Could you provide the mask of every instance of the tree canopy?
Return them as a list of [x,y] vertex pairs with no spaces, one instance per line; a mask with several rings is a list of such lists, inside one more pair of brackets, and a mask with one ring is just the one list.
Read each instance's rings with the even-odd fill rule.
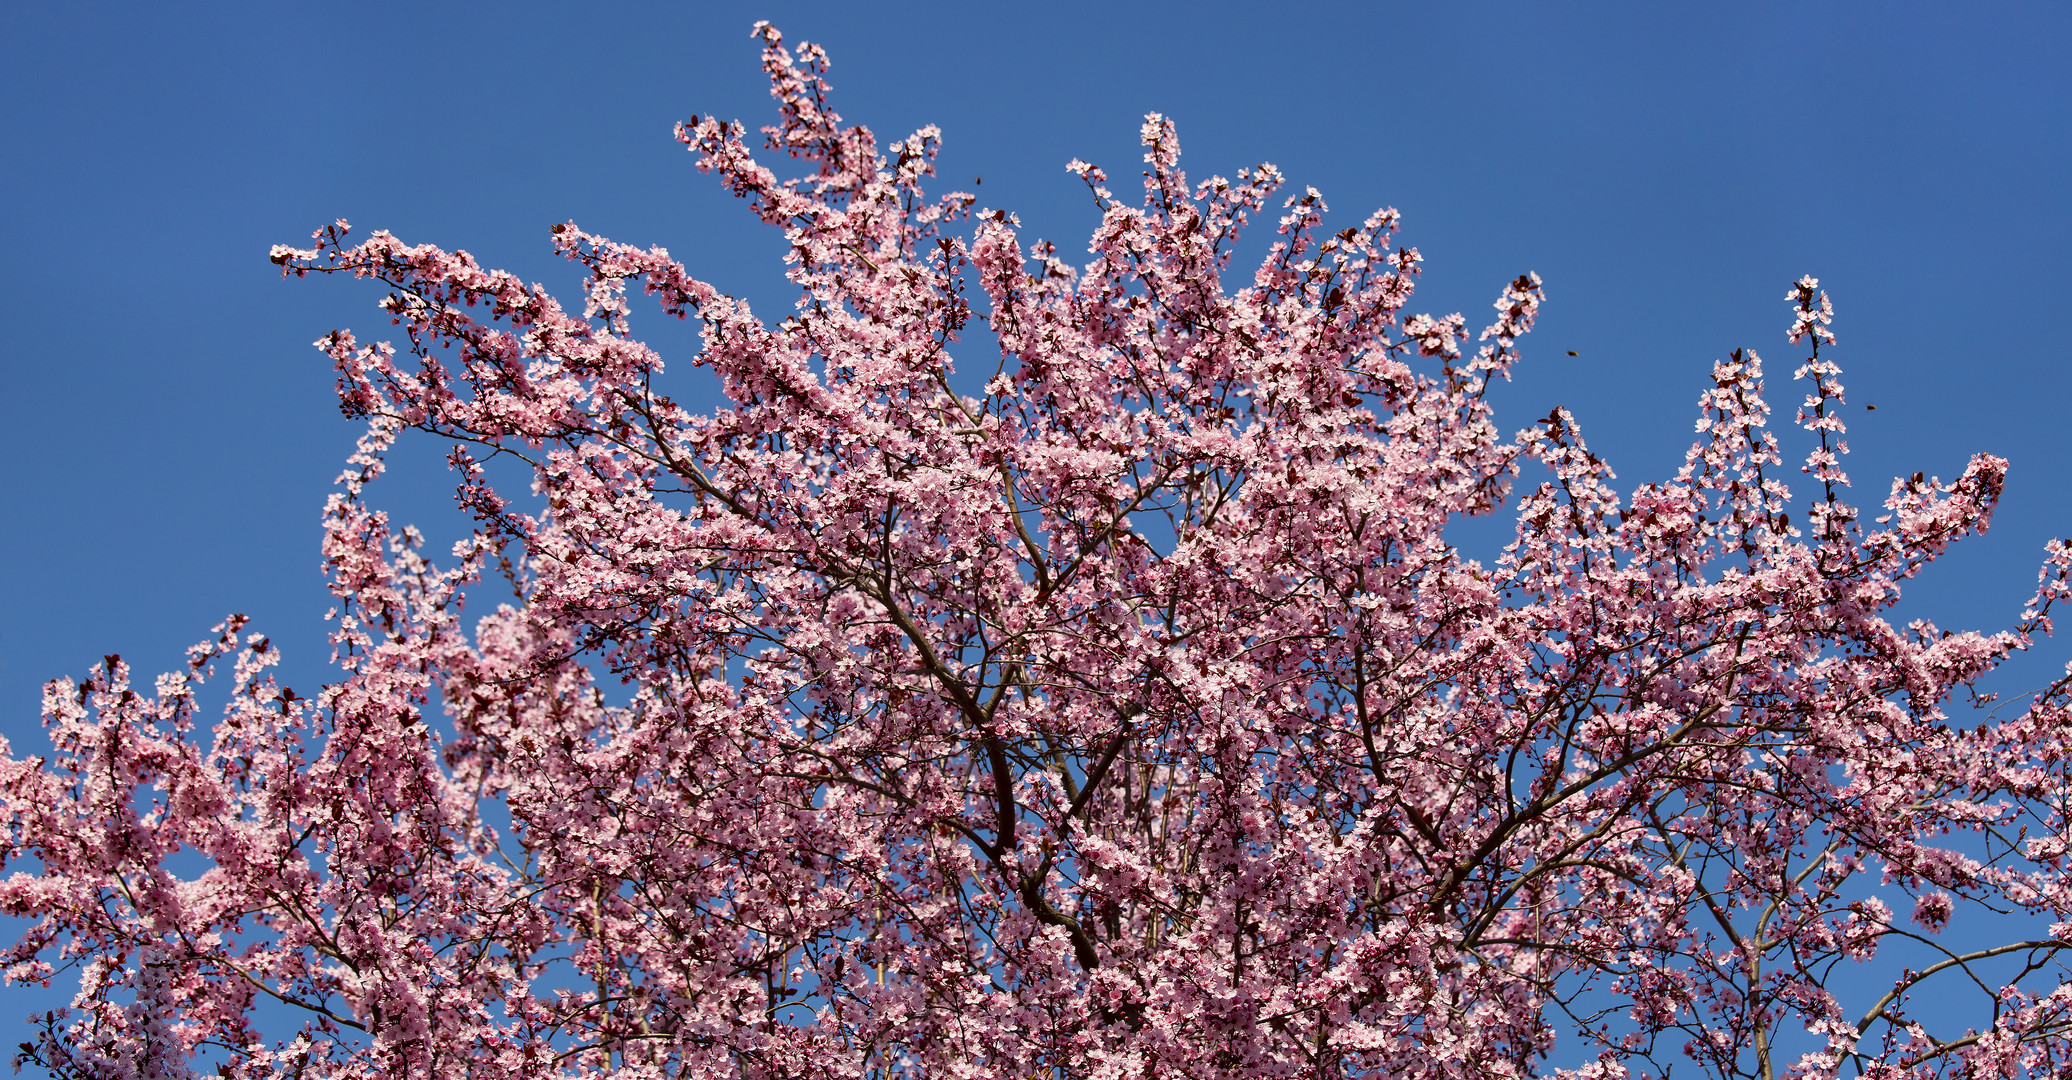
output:
[[[303,696],[270,676],[279,651],[237,617],[146,690],[118,657],[45,695],[52,755],[0,762],[9,867],[0,910],[35,920],[9,955],[13,980],[77,973],[80,995],[20,1055],[57,1076],[404,1077],[1668,1077],[2055,1075],[2069,1067],[2068,681],[1983,722],[1950,715],[1997,662],[2043,633],[2072,576],[2072,547],[2052,545],[2023,621],[1995,634],[1891,621],[1903,581],[1990,519],[2007,463],[1981,454],[1956,478],[1902,477],[1872,517],[1850,504],[1830,302],[1810,276],[1788,290],[1804,465],[1785,467],[1754,350],[1715,364],[1683,468],[1623,495],[1562,408],[1505,437],[1491,405],[1544,298],[1532,273],[1504,285],[1487,328],[1410,309],[1421,260],[1386,209],[1334,232],[1315,189],[1289,195],[1270,164],[1190,182],[1171,123],[1147,117],[1142,199],[1116,196],[1103,169],[1074,162],[1103,215],[1080,268],[965,191],[928,194],[940,134],[930,127],[886,145],[830,108],[824,53],[759,27],[779,118],[759,159],[742,124],[693,117],[677,137],[786,242],[796,309],[771,323],[668,256],[557,224],[553,243],[588,274],[580,311],[467,255],[334,225],[272,257],[291,276],[346,274],[382,282],[395,342],[326,335],[343,408],[368,428],[325,513],[337,679]],[[440,566],[368,499],[391,445],[407,431],[445,440],[475,532]],[[728,406],[702,414],[631,327],[635,291],[696,326]],[[1516,516],[1515,538],[1487,562],[1449,542],[1450,525],[1497,512]],[[1840,973],[1903,945],[1927,954],[1865,993]],[[1250,277],[1226,281],[1239,232],[1260,218],[1276,232]],[[203,724],[204,682],[229,705]],[[1975,1019],[1937,1011],[1968,991]]]

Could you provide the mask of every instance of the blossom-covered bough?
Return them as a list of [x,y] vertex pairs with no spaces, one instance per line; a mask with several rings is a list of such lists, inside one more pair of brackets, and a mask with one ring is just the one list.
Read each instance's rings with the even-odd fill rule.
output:
[[[1716,365],[1683,470],[1622,497],[1564,409],[1506,440],[1486,403],[1542,300],[1532,274],[1505,288],[1487,331],[1406,311],[1420,257],[1394,242],[1392,210],[1332,233],[1315,191],[1287,199],[1268,255],[1247,281],[1223,281],[1238,228],[1276,197],[1271,166],[1190,185],[1169,122],[1149,117],[1143,200],[1116,198],[1099,168],[1073,163],[1104,211],[1080,270],[962,192],[929,198],[935,130],[884,147],[828,109],[824,54],[759,27],[781,117],[768,144],[805,165],[789,180],[752,155],[741,126],[696,118],[678,136],[788,242],[797,309],[771,325],[656,250],[555,226],[556,245],[590,275],[581,312],[464,255],[334,227],[273,257],[289,274],[344,273],[386,282],[398,345],[327,336],[345,409],[369,427],[325,519],[339,675],[308,697],[276,684],[276,649],[236,619],[149,689],[117,657],[45,698],[52,755],[3,762],[8,914],[35,920],[11,955],[11,979],[78,979],[71,1009],[45,1019],[20,1060],[63,1077],[1003,1077],[2048,1076],[2070,1067],[2067,683],[1990,723],[1960,709],[1978,679],[2042,631],[2072,572],[2072,549],[2053,545],[2024,621],[1993,636],[1888,621],[1901,581],[1989,519],[2006,463],[1980,455],[1955,480],[1903,479],[1869,521],[1847,504],[1829,305],[1811,278],[1792,289],[1814,497],[1792,501],[1753,351]],[[403,428],[447,439],[476,532],[441,570],[366,499]],[[704,416],[681,404],[689,379],[628,334],[632,292],[696,324],[728,406]],[[1448,523],[1512,506],[1517,539],[1486,564],[1447,542]],[[199,718],[202,680],[228,681],[230,705],[210,727]]]

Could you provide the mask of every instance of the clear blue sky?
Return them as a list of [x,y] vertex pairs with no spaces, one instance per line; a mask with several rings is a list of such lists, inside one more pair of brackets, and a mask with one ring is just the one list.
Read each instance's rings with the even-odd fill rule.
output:
[[[287,648],[293,682],[322,679],[325,598],[317,554],[319,510],[358,429],[337,414],[328,367],[308,343],[334,326],[385,329],[369,290],[335,280],[282,282],[265,252],[335,218],[457,248],[551,285],[576,279],[549,251],[547,227],[564,219],[627,242],[663,244],[707,279],[781,312],[780,240],[693,168],[670,126],[696,112],[764,124],[772,114],[748,25],[760,17],[831,50],[837,109],[888,136],[939,123],[946,185],[968,186],[1074,254],[1096,215],[1063,163],[1076,156],[1133,176],[1142,113],[1173,115],[1195,176],[1270,160],[1352,222],[1380,204],[1397,206],[1428,267],[1417,310],[1465,312],[1479,328],[1500,286],[1525,269],[1542,275],[1550,299],[1517,382],[1496,395],[1507,430],[1566,403],[1627,485],[1668,475],[1680,460],[1711,361],[1744,344],[1769,358],[1780,422],[1792,412],[1785,289],[1799,274],[1817,274],[1836,301],[1859,500],[1876,505],[1894,473],[1955,474],[1975,449],[2014,463],[1998,526],[1933,570],[1910,607],[1950,626],[2003,627],[2030,592],[2042,541],[2072,531],[2066,320],[2072,261],[2072,7],[2037,3],[1609,4],[1132,4],[1020,4],[26,4],[0,14],[1,367],[7,423],[0,430],[0,729],[20,752],[38,749],[38,687],[119,650],[146,673],[169,668],[228,611],[245,611]],[[417,443],[373,497],[440,538],[457,531],[437,448]],[[2071,634],[2025,670],[2048,674],[2072,654]],[[679,356],[691,338],[668,328],[656,340]],[[0,1037],[21,1010],[0,996]]]

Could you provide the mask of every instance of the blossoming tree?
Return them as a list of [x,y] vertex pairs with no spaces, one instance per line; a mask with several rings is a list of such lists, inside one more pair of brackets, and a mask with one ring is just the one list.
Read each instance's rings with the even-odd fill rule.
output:
[[[1996,663],[2043,631],[2072,574],[2072,548],[2052,546],[2024,621],[1997,635],[1891,623],[1901,581],[1989,520],[2006,464],[1980,455],[1955,480],[1902,479],[1869,521],[1847,503],[1829,304],[1810,277],[1791,290],[1811,499],[1791,494],[1753,351],[1715,365],[1685,466],[1623,499],[1564,409],[1505,439],[1487,403],[1542,301],[1536,276],[1512,281],[1476,342],[1460,318],[1408,314],[1419,254],[1393,242],[1393,210],[1331,233],[1316,191],[1288,198],[1263,264],[1226,288],[1232,241],[1281,184],[1270,165],[1190,184],[1169,122],[1148,118],[1142,202],[1115,197],[1099,168],[1073,163],[1105,210],[1081,269],[961,192],[929,198],[936,130],[884,146],[828,108],[825,54],[758,26],[782,121],[764,132],[804,175],[783,180],[732,124],[694,118],[677,136],[787,240],[797,309],[771,324],[654,250],[555,226],[555,245],[589,274],[581,312],[466,255],[334,227],[273,257],[291,275],[345,273],[385,282],[398,344],[326,336],[345,410],[369,425],[326,515],[337,681],[303,696],[269,675],[278,651],[234,617],[179,670],[140,689],[119,657],[46,693],[51,756],[0,762],[8,864],[0,905],[24,925],[8,977],[79,980],[71,1008],[45,1016],[18,1060],[66,1077],[1034,1077],[1998,1076],[2072,1069],[2067,795],[2072,682],[1991,723],[1946,714]],[[446,439],[476,531],[441,569],[366,499],[404,428]],[[728,407],[701,416],[629,326],[634,290],[696,324]],[[1511,507],[1516,539],[1485,564],[1447,542],[1449,522]],[[1843,974],[1902,949],[1918,958],[1870,980]],[[221,718],[200,723],[203,680],[229,684]]]

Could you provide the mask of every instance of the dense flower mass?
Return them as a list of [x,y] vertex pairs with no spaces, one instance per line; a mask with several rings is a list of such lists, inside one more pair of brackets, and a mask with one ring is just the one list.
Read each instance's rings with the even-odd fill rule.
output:
[[[7,959],[12,980],[78,979],[71,1008],[44,1018],[19,1060],[62,1077],[1287,1077],[2050,1076],[2072,1068],[2067,790],[2072,697],[2066,681],[1986,722],[1948,716],[1982,675],[2043,632],[2072,575],[2072,547],[2052,546],[2024,622],[1994,635],[1891,622],[1902,581],[1990,518],[2006,463],[1982,454],[1953,480],[1901,479],[1872,520],[1849,505],[1830,303],[1810,277],[1789,292],[1812,498],[1792,495],[1754,351],[1715,364],[1682,470],[1622,496],[1565,409],[1506,439],[1488,404],[1543,300],[1536,275],[1511,281],[1477,340],[1462,318],[1409,312],[1420,255],[1396,243],[1393,210],[1331,232],[1314,189],[1283,199],[1271,165],[1189,183],[1170,122],[1148,117],[1142,200],[1117,197],[1100,168],[1071,164],[1105,210],[1080,269],[960,191],[931,198],[935,129],[885,146],[829,109],[824,53],[758,26],[781,120],[764,134],[804,175],[782,179],[735,124],[694,117],[677,136],[786,240],[797,308],[772,325],[668,257],[558,225],[554,243],[589,274],[580,312],[465,255],[335,226],[273,256],[289,275],[348,274],[385,282],[397,343],[326,336],[344,408],[368,427],[325,517],[338,675],[310,697],[277,684],[275,647],[235,619],[149,688],[117,657],[46,694],[50,756],[0,760],[8,864],[0,911],[33,921]],[[367,500],[390,445],[406,428],[446,440],[476,532],[441,569]],[[697,326],[727,407],[701,415],[629,325],[636,290]],[[1486,563],[1448,543],[1448,524],[1510,507],[1516,539]],[[1279,204],[1271,250],[1247,279],[1224,280],[1239,229]],[[212,727],[200,721],[205,679],[230,703]]]

